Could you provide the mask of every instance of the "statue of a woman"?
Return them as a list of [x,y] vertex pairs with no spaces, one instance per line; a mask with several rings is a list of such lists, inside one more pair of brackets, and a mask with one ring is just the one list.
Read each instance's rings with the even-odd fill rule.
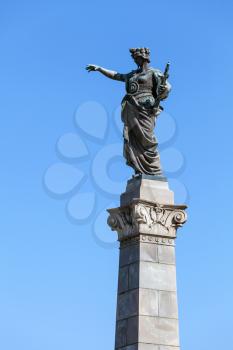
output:
[[159,154],[157,148],[158,144],[154,135],[155,120],[163,109],[160,105],[160,101],[166,99],[171,89],[171,85],[167,82],[168,74],[168,65],[164,74],[160,71],[149,66],[150,60],[150,50],[147,48],[135,48],[130,50],[131,55],[138,67],[138,68],[127,74],[122,74],[108,70],[96,65],[89,65],[85,68],[89,71],[98,71],[109,78],[120,81],[125,82],[126,86],[126,94],[122,101],[122,120],[124,124],[124,156],[128,165],[134,169],[136,174],[158,175],[162,175]]

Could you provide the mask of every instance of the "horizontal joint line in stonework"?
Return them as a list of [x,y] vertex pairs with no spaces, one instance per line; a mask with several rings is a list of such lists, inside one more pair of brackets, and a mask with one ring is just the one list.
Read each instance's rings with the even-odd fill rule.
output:
[[162,346],[168,347],[166,346],[172,347],[176,349],[180,348],[179,347],[179,346],[172,345],[160,344],[146,343],[142,343],[140,342],[139,344],[153,345]]
[[134,343],[131,343],[127,345],[122,347],[122,346],[115,349],[121,350],[124,349],[128,346],[131,346],[141,344],[151,345],[170,347],[175,349],[179,349],[181,347],[173,345],[159,344],[150,343],[142,342],[138,342]]
[[162,316],[158,315],[156,316],[141,314],[135,313],[137,314],[135,314],[131,316],[117,319],[118,323],[120,321],[122,321],[130,319],[137,317],[144,316],[142,317],[147,317],[159,319],[163,319],[176,320],[178,321],[178,317],[172,317]]
[[120,269],[121,268],[135,264],[141,262],[145,262],[157,264],[162,265],[170,265],[174,266],[177,264],[175,263],[171,263],[159,262],[147,260],[139,260],[128,264],[122,265],[120,265]]
[[169,290],[157,289],[142,287],[135,287],[137,288],[132,288],[122,292],[118,293],[118,295],[126,294],[126,293],[136,290],[149,290],[161,292],[173,292],[173,293],[175,292],[176,294],[177,290]]

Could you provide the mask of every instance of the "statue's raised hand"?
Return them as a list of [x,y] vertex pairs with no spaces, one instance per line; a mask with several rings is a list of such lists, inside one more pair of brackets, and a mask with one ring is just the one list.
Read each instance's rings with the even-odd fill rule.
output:
[[90,64],[86,66],[86,70],[89,72],[94,71],[98,71],[100,67],[96,65]]

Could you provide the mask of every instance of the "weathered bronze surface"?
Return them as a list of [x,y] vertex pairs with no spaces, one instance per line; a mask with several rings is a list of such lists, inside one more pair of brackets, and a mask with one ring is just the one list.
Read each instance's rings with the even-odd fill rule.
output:
[[120,81],[125,82],[126,88],[126,94],[122,101],[122,120],[124,124],[124,156],[128,165],[134,169],[136,174],[142,174],[162,176],[162,172],[159,154],[157,148],[158,144],[154,134],[155,123],[158,116],[163,109],[160,105],[161,101],[167,98],[172,86],[167,81],[168,77],[169,63],[167,65],[164,73],[149,66],[150,60],[150,50],[147,48],[135,48],[130,50],[131,55],[138,68],[126,74],[122,74],[109,70],[96,65],[86,65],[87,72],[97,71],[109,78]]

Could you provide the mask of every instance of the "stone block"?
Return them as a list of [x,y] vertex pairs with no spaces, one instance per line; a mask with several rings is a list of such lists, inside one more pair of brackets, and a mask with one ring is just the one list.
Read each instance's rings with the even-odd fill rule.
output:
[[129,289],[134,289],[139,287],[139,263],[136,263],[129,265]]
[[160,345],[159,350],[180,350],[180,347],[166,346]]
[[139,314],[141,315],[154,316],[158,316],[159,308],[159,304],[158,291],[150,289],[144,289],[140,288],[139,291]]
[[174,192],[169,189],[167,181],[152,180],[150,179],[135,178],[128,181],[126,191],[121,195],[121,199],[120,201],[122,206],[128,205],[132,200],[136,198],[149,201],[153,203],[168,204],[174,204]]
[[158,290],[171,291],[176,291],[176,273],[175,266],[173,265],[161,264],[149,262],[143,262],[143,260],[140,264],[140,288],[154,289]]
[[177,296],[176,292],[173,292],[159,291],[159,316],[161,317],[165,317],[178,319],[178,311],[177,300]]
[[139,350],[159,350],[159,345],[150,344],[140,343],[139,342],[138,349]]
[[120,250],[120,267],[134,263],[139,261],[139,245],[137,242],[136,244],[132,244],[125,247],[122,247]]
[[175,247],[173,246],[162,245],[158,245],[158,260],[160,263],[169,264],[175,264]]
[[136,315],[135,317],[129,318],[127,321],[127,345],[130,345],[138,342],[138,318]]
[[144,343],[158,345],[174,346],[179,347],[178,324],[178,320],[165,318],[156,317],[140,316],[139,319],[139,342]]
[[127,344],[127,320],[120,320],[122,321],[117,321],[116,326],[116,339],[115,346],[116,350],[118,348],[125,347]]
[[141,243],[140,246],[140,261],[147,261],[154,262],[158,262],[158,246],[157,244],[149,243]]
[[119,350],[138,350],[138,344],[132,344],[134,345],[130,345],[123,348],[119,348]]
[[122,293],[127,291],[129,287],[129,277],[128,268],[127,266],[119,269],[118,287],[118,293]]
[[128,318],[134,316],[138,314],[139,298],[139,289],[135,289],[119,295],[118,294],[117,314],[117,320]]

